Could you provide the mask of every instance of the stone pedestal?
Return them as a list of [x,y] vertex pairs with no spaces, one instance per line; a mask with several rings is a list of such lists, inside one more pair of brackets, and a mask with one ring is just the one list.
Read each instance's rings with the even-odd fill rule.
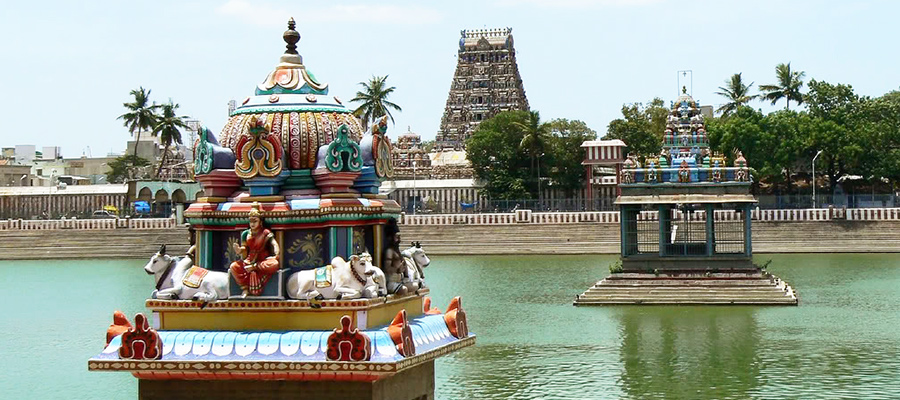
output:
[[361,172],[332,172],[324,168],[318,168],[312,172],[312,176],[320,190],[322,194],[335,193],[340,193],[351,192],[350,186],[351,187],[359,176]]
[[258,176],[244,180],[244,183],[249,189],[251,196],[265,196],[278,194],[284,182],[290,176],[290,172],[286,170],[274,177],[268,177]]
[[377,176],[374,167],[368,166],[370,167],[363,167],[359,176],[354,182],[352,188],[360,193],[367,194],[378,194],[381,182]]
[[[185,400],[208,399],[224,400],[263,399],[358,400],[433,400],[435,384],[434,379],[434,362],[430,361],[372,382],[332,379],[298,381],[278,380],[155,380],[140,379],[138,389],[138,398],[142,400]],[[330,373],[333,378],[338,375]],[[323,372],[322,376],[330,374]]]
[[200,175],[196,175],[195,179],[201,183],[205,195],[209,197],[217,197],[226,198],[232,195],[241,185],[241,179],[237,177],[233,169],[216,169],[207,174]]

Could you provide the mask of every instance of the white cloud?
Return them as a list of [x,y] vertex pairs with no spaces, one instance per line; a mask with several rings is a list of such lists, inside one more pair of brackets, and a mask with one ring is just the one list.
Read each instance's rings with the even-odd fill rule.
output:
[[276,6],[266,2],[239,0],[230,0],[215,10],[219,14],[241,18],[249,23],[266,26],[282,26],[285,20],[292,16],[301,25],[308,22],[329,22],[414,25],[437,23],[442,18],[436,10],[419,6],[371,5],[367,4],[353,5],[333,5],[321,7],[310,7],[300,6],[296,7]]

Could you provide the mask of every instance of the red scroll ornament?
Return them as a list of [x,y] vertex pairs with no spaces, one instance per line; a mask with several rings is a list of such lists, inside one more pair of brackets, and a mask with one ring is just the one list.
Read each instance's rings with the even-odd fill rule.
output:
[[356,329],[351,327],[352,322],[350,316],[344,315],[341,319],[341,329],[334,329],[333,333],[327,338],[327,346],[326,357],[328,361],[369,361],[371,357],[371,339],[364,333],[360,332]]
[[415,346],[411,329],[409,325],[406,310],[402,309],[396,316],[388,328],[388,332],[392,340],[395,344],[399,353],[405,357],[409,357],[415,354]]
[[120,359],[139,360],[157,360],[162,358],[162,341],[157,331],[150,327],[147,319],[141,312],[135,315],[135,322],[134,326],[122,334],[122,344],[118,351]]

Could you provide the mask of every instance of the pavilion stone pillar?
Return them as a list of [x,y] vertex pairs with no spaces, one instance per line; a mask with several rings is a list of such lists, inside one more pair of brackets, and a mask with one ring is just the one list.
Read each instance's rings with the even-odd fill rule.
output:
[[746,203],[743,208],[744,220],[744,226],[745,244],[744,253],[748,256],[752,256],[752,234],[751,230],[752,224],[752,203]]
[[666,256],[667,252],[666,251],[668,242],[667,241],[669,237],[669,232],[671,232],[671,221],[672,215],[670,206],[664,204],[660,204],[658,209],[659,235],[659,256],[661,257]]
[[714,214],[714,208],[713,204],[705,204],[706,224],[706,256],[712,256],[715,251],[715,247]]

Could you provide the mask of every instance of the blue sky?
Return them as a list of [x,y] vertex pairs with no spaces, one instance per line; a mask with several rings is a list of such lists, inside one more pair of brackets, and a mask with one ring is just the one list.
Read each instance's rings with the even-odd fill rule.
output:
[[[392,100],[403,107],[388,135],[395,137],[409,128],[429,139],[437,132],[456,62],[460,29],[513,27],[520,70],[529,102],[545,118],[582,119],[602,136],[609,121],[619,116],[621,105],[661,97],[668,102],[677,96],[676,70],[693,70],[693,94],[701,103],[719,105],[722,101],[714,93],[732,73],[742,72],[745,80],[762,84],[774,82],[774,65],[785,61],[817,80],[852,84],[859,94],[875,96],[900,88],[900,54],[897,50],[899,1],[772,1],[562,0],[419,2],[224,0],[217,1],[97,2],[21,1],[6,5],[0,19],[0,114],[0,145],[33,144],[40,146],[59,145],[66,157],[80,156],[89,145],[94,156],[122,150],[130,135],[117,119],[130,90],[141,86],[152,89],[152,100],[180,102],[182,113],[199,119],[217,134],[227,119],[227,101],[244,99],[276,64],[285,46],[281,38],[288,17],[295,17],[302,38],[298,47],[306,65],[342,99],[350,100],[361,82],[374,75],[390,74],[389,82],[398,88]],[[772,110],[770,105],[756,102],[755,107]]]

